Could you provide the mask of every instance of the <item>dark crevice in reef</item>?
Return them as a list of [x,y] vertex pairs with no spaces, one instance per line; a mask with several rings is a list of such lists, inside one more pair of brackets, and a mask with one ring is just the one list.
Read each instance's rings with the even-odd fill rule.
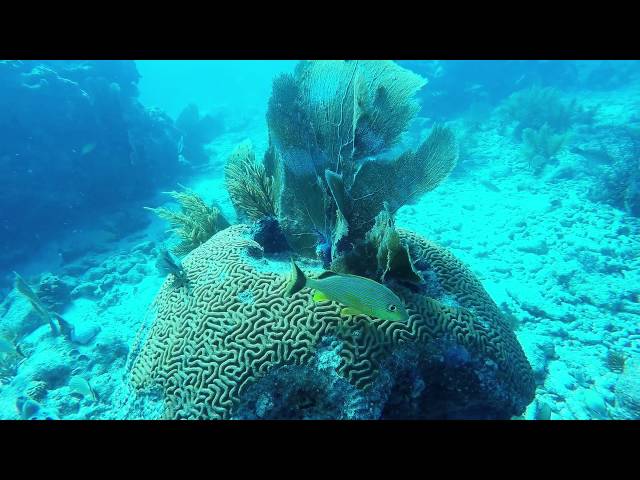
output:
[[389,368],[393,373],[394,381],[381,414],[381,419],[507,419],[512,416],[508,408],[499,409],[500,403],[495,401],[479,382],[478,373],[481,368],[478,361],[473,359],[464,348],[452,344],[439,351],[421,352],[408,350],[396,357]]
[[499,387],[490,369],[482,365],[482,360],[471,355],[467,350],[451,341],[442,340],[429,345],[409,346],[395,351],[382,368],[376,384],[364,390],[356,388],[330,368],[322,368],[326,355],[337,354],[338,350],[327,348],[321,349],[313,361],[306,365],[288,365],[273,370],[247,389],[234,409],[232,419],[386,419],[390,420],[413,419],[510,419],[514,412],[505,395],[501,398],[486,385],[491,384],[499,393]]
[[269,254],[285,252],[291,250],[288,244],[281,227],[277,219],[273,217],[264,217],[254,223],[252,230],[253,239],[263,247],[265,253]]

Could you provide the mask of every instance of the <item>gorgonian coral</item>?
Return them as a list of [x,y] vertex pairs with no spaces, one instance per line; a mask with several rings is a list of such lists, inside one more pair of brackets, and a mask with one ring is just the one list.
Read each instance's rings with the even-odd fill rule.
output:
[[388,202],[391,213],[395,213],[401,206],[416,203],[422,195],[436,188],[449,174],[455,166],[458,156],[458,150],[451,131],[441,126],[435,126],[428,138],[415,152],[407,151],[393,161],[387,162],[370,160],[365,162],[359,170],[356,176],[350,192],[352,199],[354,214],[358,218],[353,218],[350,224],[353,228],[370,228],[377,214],[383,210],[384,203]]
[[173,253],[179,256],[184,256],[209,239],[217,232],[229,226],[229,222],[224,217],[217,206],[208,206],[203,199],[194,192],[189,191],[181,192],[168,192],[180,205],[181,211],[177,212],[166,208],[145,208],[155,213],[161,218],[169,223],[171,227],[169,231],[175,233],[181,240],[179,244],[173,248]]
[[[426,140],[414,151],[407,151],[394,159],[376,159],[396,144],[418,110],[415,93],[426,84],[426,79],[389,61],[313,61],[301,63],[293,75],[285,74],[275,79],[267,115],[270,137],[269,169],[278,185],[278,216],[289,244],[295,252],[310,257],[331,250],[331,261],[336,261],[347,245],[357,245],[362,242],[387,201],[392,215],[401,205],[413,203],[444,180],[456,164],[458,153],[454,137],[448,128],[437,126]],[[329,243],[330,249],[318,249],[319,245]]]
[[560,92],[556,88],[535,86],[514,93],[504,101],[502,108],[505,118],[516,123],[515,134],[519,139],[526,128],[540,129],[545,123],[555,133],[561,133],[566,131],[575,123],[592,123],[596,109],[586,109],[574,100],[565,100]]
[[276,217],[276,191],[273,176],[268,176],[264,165],[256,161],[254,152],[250,143],[243,143],[236,148],[230,156],[225,167],[225,182],[230,197],[239,217],[251,220],[258,220],[264,217]]
[[523,146],[523,154],[530,168],[537,173],[554,158],[567,143],[568,134],[555,134],[546,122],[543,126],[538,129],[527,128],[522,132]]

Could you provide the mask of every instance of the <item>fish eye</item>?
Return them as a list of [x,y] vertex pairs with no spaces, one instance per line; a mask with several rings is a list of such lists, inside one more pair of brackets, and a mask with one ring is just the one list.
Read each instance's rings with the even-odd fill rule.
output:
[[389,311],[393,312],[397,310],[397,306],[393,304],[391,304],[387,307]]

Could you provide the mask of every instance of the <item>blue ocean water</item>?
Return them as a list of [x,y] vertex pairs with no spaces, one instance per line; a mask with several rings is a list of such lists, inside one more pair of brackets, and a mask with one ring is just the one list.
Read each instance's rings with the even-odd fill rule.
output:
[[[640,61],[480,61],[310,62],[254,60],[42,61],[0,61],[0,396],[0,419],[267,418],[412,418],[639,419],[640,412]],[[382,317],[339,302],[289,304],[282,288],[262,304],[261,288],[289,277],[291,252],[308,275],[341,266],[400,293],[410,312],[408,332]],[[404,230],[438,245],[421,257],[420,242],[402,233],[397,241],[407,252],[377,265],[381,254],[357,253],[365,234],[354,211],[378,196],[391,206],[387,239]],[[168,223],[165,208],[179,212],[179,198],[167,191],[202,199],[200,215]],[[256,174],[269,186],[252,190],[259,214],[237,204]],[[244,154],[258,168],[242,170],[234,189],[229,187],[229,165]],[[450,133],[456,153],[450,168],[443,166],[453,151],[436,143],[441,128]],[[355,312],[337,327],[322,314],[348,306]],[[419,175],[439,179],[409,199],[404,197]],[[406,257],[420,279],[394,277]],[[311,317],[323,328],[300,324],[292,310]],[[328,183],[324,168],[340,173],[340,183]],[[274,212],[264,213],[270,192],[276,191]],[[244,248],[239,268],[230,263],[236,248]],[[406,160],[404,170],[388,169],[398,157]],[[430,139],[439,147],[424,155]],[[307,221],[314,232],[295,229]],[[365,236],[372,239],[373,214]]]

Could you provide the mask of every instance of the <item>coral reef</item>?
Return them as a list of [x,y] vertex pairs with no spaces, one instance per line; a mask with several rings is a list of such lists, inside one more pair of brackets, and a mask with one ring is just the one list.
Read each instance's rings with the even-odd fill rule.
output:
[[558,133],[566,132],[573,123],[592,123],[596,110],[583,108],[575,99],[569,102],[565,101],[559,91],[552,87],[544,87],[534,86],[529,88],[515,92],[504,101],[502,107],[505,118],[516,124],[514,132],[516,138],[520,138],[526,128],[538,129],[546,124],[551,131]]
[[92,262],[83,262],[79,265],[73,264],[66,266],[65,272],[72,273],[77,276],[78,283],[71,293],[71,298],[76,302],[80,300],[90,300],[95,301],[100,314],[112,307],[119,304],[127,294],[129,284],[137,284],[150,277],[156,272],[159,252],[163,248],[154,246],[156,242],[147,241],[140,243],[134,243],[127,252],[102,257],[92,258]]
[[593,186],[588,190],[589,198],[595,201],[610,204],[636,217],[640,217],[640,128],[635,129],[627,126],[621,128],[609,129],[610,136],[592,141],[593,146],[586,145],[587,148],[575,148],[573,152],[583,157],[588,167],[595,172]]
[[[420,114],[441,121],[461,114],[481,104],[493,107],[513,93],[515,87],[521,89],[541,85],[574,86],[580,79],[580,64],[569,61],[496,60],[448,60],[444,61],[400,60],[399,64],[429,78],[429,88],[419,93],[422,106]],[[606,75],[602,69],[595,68],[598,73]]]
[[[219,418],[280,416],[286,418],[352,418],[506,418],[521,413],[532,399],[535,386],[532,370],[508,323],[474,276],[448,252],[418,236],[395,226],[394,215],[402,206],[414,204],[426,193],[437,187],[457,165],[458,149],[451,129],[437,125],[416,150],[407,150],[390,160],[373,158],[392,150],[418,109],[414,95],[426,81],[391,62],[318,62],[299,63],[294,75],[283,75],[275,80],[267,114],[270,144],[260,165],[249,143],[238,146],[227,163],[226,178],[230,196],[241,218],[256,222],[253,226],[239,225],[222,231],[191,252],[182,265],[193,290],[187,295],[170,290],[166,282],[155,301],[156,319],[131,366],[131,382],[139,390],[161,387],[165,395],[165,415],[170,418]],[[281,233],[292,251],[339,272],[361,275],[384,282],[402,299],[410,315],[407,324],[357,315],[347,322],[340,318],[340,305],[325,300],[315,304],[308,290],[284,297],[286,279],[281,260],[265,257],[265,245],[278,244],[265,233]],[[322,370],[328,378],[319,378],[318,353],[333,345],[340,361],[333,368]],[[329,396],[318,394],[339,383],[331,407]],[[289,402],[302,402],[302,412]],[[363,411],[354,405],[374,405]]]
[[176,127],[182,135],[181,142],[179,142],[179,154],[188,162],[194,164],[203,164],[209,162],[209,156],[205,148],[215,137],[224,131],[224,124],[220,115],[207,114],[202,116],[197,105],[190,103],[181,113],[178,117],[175,124]]
[[[632,379],[640,346],[640,262],[638,258],[637,177],[638,85],[629,83],[614,91],[595,90],[626,82],[627,74],[612,63],[592,75],[601,85],[564,85],[552,72],[563,72],[562,62],[497,62],[432,62],[433,69],[423,70],[430,84],[416,94],[423,99],[424,116],[413,121],[393,149],[356,160],[355,175],[365,162],[392,163],[404,151],[421,145],[437,119],[447,121],[461,147],[458,165],[450,177],[417,203],[404,206],[392,215],[389,202],[357,236],[346,220],[354,214],[348,175],[322,167],[299,182],[313,196],[322,191],[327,200],[309,239],[309,254],[322,262],[323,268],[339,268],[338,255],[346,272],[356,270],[404,294],[431,297],[434,311],[460,308],[458,296],[447,293],[431,264],[441,264],[435,256],[417,266],[422,248],[412,248],[405,228],[442,245],[471,268],[515,332],[533,371],[537,397],[517,419],[564,419],[637,418],[637,383]],[[70,239],[62,244],[46,227],[29,233],[34,239],[23,244],[30,263],[5,268],[0,281],[0,418],[35,418],[96,419],[170,417],[165,390],[174,404],[201,400],[188,385],[203,385],[200,393],[219,389],[221,398],[234,398],[227,418],[507,418],[505,403],[488,397],[487,390],[515,390],[505,378],[477,389],[478,378],[488,378],[492,359],[454,340],[437,337],[387,345],[382,321],[365,317],[350,318],[339,328],[333,304],[312,304],[307,293],[283,315],[299,314],[302,321],[311,308],[327,332],[301,364],[268,365],[251,377],[239,396],[233,388],[239,365],[263,366],[274,357],[291,354],[295,344],[307,349],[303,327],[293,326],[291,335],[265,349],[259,341],[283,338],[288,329],[273,336],[282,303],[264,304],[260,292],[268,272],[277,285],[288,274],[289,246],[281,227],[285,217],[262,217],[242,230],[249,246],[237,266],[225,265],[216,287],[205,286],[203,277],[195,294],[176,287],[175,278],[160,276],[154,266],[167,233],[135,204],[130,216],[120,214],[107,220],[101,205],[93,205],[99,235],[54,209],[55,220]],[[543,63],[550,84],[576,95],[582,106],[601,105],[594,126],[572,123],[570,130],[549,130],[554,135],[572,134],[570,148],[563,148],[536,179],[522,167],[523,142],[515,136],[499,110],[491,110],[502,97],[534,83]],[[53,307],[76,327],[76,342],[63,335],[55,336],[24,297],[10,288],[13,270],[20,271],[47,308]],[[260,155],[269,136],[257,121],[239,133],[217,137],[203,152],[218,152],[224,160],[238,142],[251,137]],[[149,343],[158,338],[171,338],[154,349],[162,354],[150,374],[149,389],[130,391],[129,377],[122,376],[143,351],[138,369],[151,356]],[[232,213],[219,169],[212,178],[194,177],[188,184]],[[127,96],[135,91],[135,81],[124,61],[117,70],[111,61],[92,64],[93,74],[106,69]],[[273,140],[263,159],[256,155],[268,178],[283,178],[282,150]],[[374,372],[370,382],[349,382],[347,362],[358,362],[382,342],[384,352],[354,368]],[[90,380],[99,400],[73,393],[68,383],[76,374]],[[75,151],[89,168],[103,145],[85,140]],[[486,112],[477,118],[452,118],[445,113],[468,108],[472,102],[486,104]],[[162,285],[162,300],[172,288],[175,294],[157,320],[150,304]],[[239,321],[226,345],[224,333],[206,332],[229,316]],[[68,68],[79,62],[57,62],[52,70],[68,69],[62,77],[83,82],[86,72]],[[310,276],[320,273],[320,263],[291,255]],[[198,313],[204,298],[216,307],[205,326]],[[217,345],[212,362],[193,365],[207,345]],[[172,329],[171,311],[186,325],[162,337],[159,324]],[[6,260],[17,247],[8,232],[0,250]],[[67,302],[66,287],[36,272],[47,272],[74,287]],[[52,262],[43,261],[33,245],[49,250]],[[203,330],[183,340],[180,333],[195,325]],[[21,162],[0,156],[0,163],[11,170]],[[141,226],[140,218],[149,224],[147,231],[130,234]],[[332,238],[339,227],[345,235],[337,242]],[[231,272],[230,288],[224,288],[224,275]],[[198,405],[193,416],[209,417]],[[319,307],[331,309],[327,316],[318,315]],[[206,340],[190,350],[195,337]],[[293,162],[303,173],[309,164]],[[41,149],[36,128],[34,150]],[[356,236],[359,243],[345,255]],[[299,130],[311,129],[305,119]],[[263,315],[275,325],[262,324]],[[24,62],[30,68],[43,62]],[[461,326],[469,316],[461,312]],[[33,178],[43,178],[37,167]],[[43,104],[43,116],[51,107]]]
[[71,299],[70,295],[75,285],[73,278],[69,277],[65,278],[61,278],[50,273],[43,275],[40,279],[37,293],[39,298],[48,309],[55,311],[59,313],[70,303]]
[[170,224],[171,228],[169,231],[174,233],[180,238],[181,242],[172,249],[177,256],[183,256],[205,242],[217,232],[229,226],[229,222],[224,217],[217,206],[208,206],[202,198],[195,193],[188,190],[184,192],[166,192],[179,203],[182,211],[178,212],[165,208],[145,208],[155,213]]
[[[53,336],[50,327],[34,312],[29,300],[15,290],[4,300],[0,309],[3,313],[0,323],[0,337],[11,341],[5,345],[0,341],[0,352],[5,347],[12,354],[6,357],[0,353],[0,376],[4,377],[0,391],[0,419],[30,418],[107,419],[121,418],[124,383],[121,377],[134,333],[139,327],[149,301],[165,279],[158,276],[154,266],[158,248],[153,241],[141,242],[136,234],[118,244],[122,251],[108,254],[91,254],[86,258],[64,266],[59,273],[59,278],[66,279],[72,270],[79,284],[71,296],[72,300],[62,313],[68,327],[67,334]],[[89,381],[96,397],[75,395],[69,382],[75,376],[81,376]],[[25,411],[17,410],[29,398]],[[7,370],[3,370],[4,359],[10,360]],[[17,406],[15,398],[26,397]]]
[[523,147],[523,154],[529,166],[535,173],[539,173],[546,165],[550,163],[567,142],[568,134],[554,134],[546,122],[543,126],[536,130],[529,128],[525,128],[522,133]]
[[626,355],[622,352],[618,350],[614,349],[609,349],[606,358],[606,365],[612,372],[617,373],[623,373],[625,369]]
[[0,227],[8,241],[3,243],[0,253],[0,266],[7,268],[17,260],[30,257],[46,238],[66,232],[69,226],[91,221],[98,216],[113,212],[130,202],[147,198],[160,187],[175,183],[176,177],[188,171],[178,160],[179,133],[170,118],[160,111],[146,108],[137,100],[137,82],[139,77],[134,61],[0,61],[0,102],[3,106],[0,117],[3,140],[0,146],[0,163],[3,173],[0,179]]
[[[507,418],[522,411],[533,397],[533,375],[515,336],[479,283],[462,264],[444,250],[409,232],[400,232],[425,276],[432,278],[425,293],[397,285],[396,290],[406,302],[410,317],[408,324],[378,320],[359,315],[349,322],[348,329],[340,328],[340,305],[330,302],[314,303],[308,289],[285,299],[286,273],[289,266],[263,258],[261,247],[251,239],[251,227],[238,225],[220,232],[185,258],[184,267],[193,288],[192,297],[179,294],[166,282],[155,300],[156,318],[146,341],[132,364],[130,381],[139,390],[161,386],[165,396],[165,415],[170,418],[229,418],[246,415],[244,399],[252,385],[269,375],[262,391],[289,378],[294,367],[309,368],[329,336],[339,343],[339,361],[327,374],[334,371],[351,385],[362,400],[376,398],[381,418],[409,417],[442,418],[453,416]],[[421,379],[429,387],[414,395],[409,405],[401,400],[407,387],[397,373],[404,370],[414,383]],[[420,368],[409,358],[421,358]],[[279,378],[280,367],[287,367]]]

